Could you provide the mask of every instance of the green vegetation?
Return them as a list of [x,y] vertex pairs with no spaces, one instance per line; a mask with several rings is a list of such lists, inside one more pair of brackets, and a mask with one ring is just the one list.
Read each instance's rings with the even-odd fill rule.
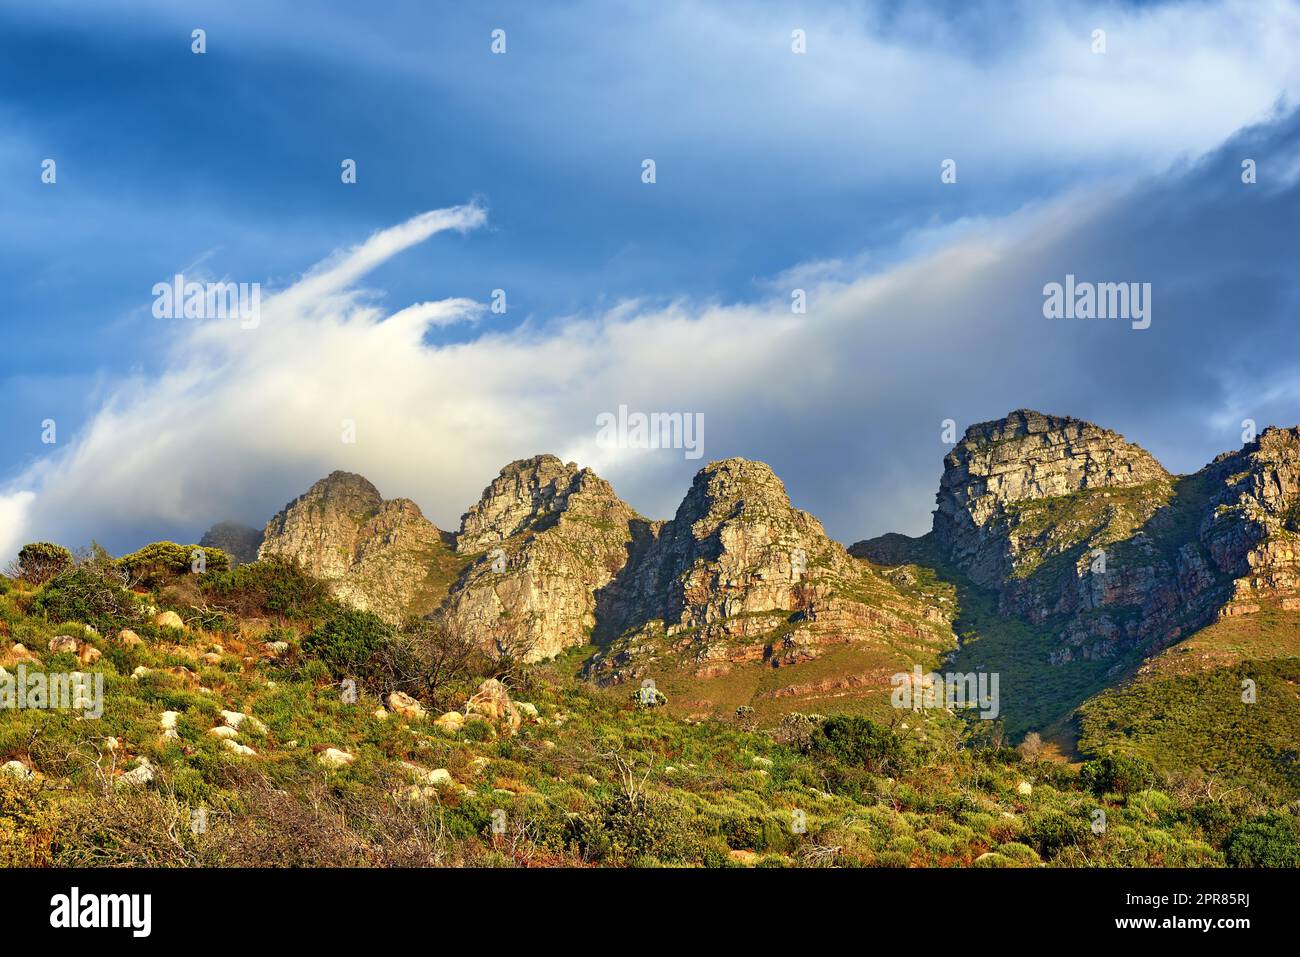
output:
[[[664,681],[667,707],[640,708],[627,685],[602,690],[574,677],[584,649],[504,675],[513,695],[536,708],[515,732],[478,720],[456,732],[379,707],[382,691],[405,690],[434,712],[461,709],[482,679],[501,671],[471,644],[424,621],[393,629],[369,613],[339,608],[296,566],[266,562],[124,587],[121,569],[101,559],[60,572],[43,585],[0,578],[0,654],[20,640],[40,661],[29,668],[69,667],[71,657],[45,651],[55,634],[74,634],[103,653],[83,670],[104,675],[103,718],[56,710],[0,710],[0,759],[33,772],[30,781],[0,773],[0,863],[11,865],[166,866],[979,866],[1295,866],[1296,814],[1269,789],[1215,787],[1164,762],[1112,749],[1081,767],[1032,759],[1004,746],[995,724],[935,712],[843,711],[825,717],[716,701],[707,718],[691,718]],[[1291,658],[1253,669],[1262,697],[1297,678]],[[234,742],[253,751],[239,755],[211,730],[224,725],[223,710],[247,713]],[[183,611],[191,627],[181,632],[151,625],[153,609]],[[355,760],[332,769],[319,760],[326,747],[344,750]],[[358,677],[356,701],[339,694],[338,677]],[[153,781],[129,788],[123,774],[150,768]],[[144,643],[118,642],[112,625],[132,627]],[[173,735],[163,733],[162,712],[175,712]],[[1093,833],[1095,811],[1105,812],[1106,830]],[[913,587],[938,587],[917,570]],[[419,776],[435,769],[435,783],[421,786]]]

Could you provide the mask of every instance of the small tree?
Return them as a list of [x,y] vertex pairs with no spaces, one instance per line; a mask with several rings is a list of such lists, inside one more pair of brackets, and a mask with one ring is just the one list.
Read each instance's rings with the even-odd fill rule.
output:
[[46,542],[38,542],[25,545],[19,552],[17,566],[17,577],[29,584],[42,585],[73,566],[74,560],[72,553],[67,549],[57,544]]
[[487,667],[487,657],[474,641],[444,622],[431,619],[412,619],[386,640],[378,654],[385,679],[392,689],[407,692],[441,707],[464,696],[465,687],[477,673]]
[[1038,732],[1030,732],[1024,738],[1018,748],[1021,755],[1026,762],[1034,763],[1038,761],[1042,755],[1043,745],[1041,737]]

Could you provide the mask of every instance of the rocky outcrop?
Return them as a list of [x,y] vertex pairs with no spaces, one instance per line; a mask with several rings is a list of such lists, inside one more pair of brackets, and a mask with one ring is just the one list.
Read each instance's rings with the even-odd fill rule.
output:
[[256,560],[263,540],[263,531],[233,522],[221,522],[214,525],[205,533],[198,543],[200,547],[212,547],[224,551],[230,558],[233,565],[250,563]]
[[374,485],[359,475],[336,471],[289,504],[267,524],[258,558],[280,557],[297,562],[306,570],[329,583],[335,598],[395,623],[410,615],[427,614],[436,608],[443,594],[433,584],[435,569],[447,547],[440,532],[409,499],[384,500]]
[[451,626],[476,637],[489,651],[535,660],[552,657],[569,647],[586,643],[596,625],[597,592],[609,584],[625,565],[634,542],[650,525],[616,495],[610,485],[592,472],[547,454],[509,463],[464,516],[455,546],[471,563],[451,592],[442,614]]
[[946,459],[931,534],[919,540],[892,535],[854,545],[853,553],[891,563],[927,553],[963,571],[974,583],[997,591],[1000,612],[1048,629],[1053,636],[1050,663],[1112,659],[1134,648],[1146,655],[1209,623],[1217,615],[1249,614],[1267,602],[1300,610],[1300,430],[1268,429],[1244,449],[1223,455],[1193,476],[1171,477],[1148,453],[1114,433],[1086,422],[1020,410],[998,421],[973,425]]
[[1219,457],[1208,469],[1220,491],[1212,500],[1200,528],[1200,538],[1216,570],[1233,578],[1233,594],[1222,612],[1226,615],[1248,614],[1259,610],[1262,602],[1271,601],[1288,610],[1300,610],[1300,428],[1268,428],[1242,450]]
[[814,517],[791,506],[783,484],[765,463],[730,458],[702,468],[672,521],[650,531],[652,536],[603,597],[604,626],[618,636],[589,663],[587,672],[605,683],[636,678],[655,667],[689,667],[698,677],[716,677],[745,662],[766,662],[778,667],[817,657],[825,645],[857,641],[875,641],[928,648],[927,654],[953,642],[947,618],[940,609],[909,597],[831,540]]
[[1003,419],[973,425],[945,459],[933,525],[934,536],[956,562],[979,584],[995,587],[1051,556],[1064,553],[1081,544],[1102,541],[1141,525],[1169,496],[1171,477],[1151,455],[1114,432],[1077,419],[1046,415],[1030,410],[1016,410]]

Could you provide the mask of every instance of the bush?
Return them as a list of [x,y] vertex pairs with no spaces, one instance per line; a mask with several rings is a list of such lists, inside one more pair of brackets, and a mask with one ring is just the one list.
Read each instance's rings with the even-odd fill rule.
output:
[[575,820],[577,842],[585,854],[592,859],[615,864],[630,864],[647,857],[662,861],[691,861],[699,851],[699,840],[688,816],[682,809],[661,799],[640,794],[633,798],[621,793],[603,802],[593,811]]
[[40,784],[30,781],[20,781],[7,775],[0,775],[0,867],[32,867],[49,866],[52,862],[54,840],[59,828],[59,814]]
[[382,661],[379,657],[393,637],[393,629],[371,612],[340,608],[303,639],[302,647],[305,654],[324,662],[334,677],[342,679],[348,677],[367,679],[381,678],[383,673]]
[[810,753],[825,719],[819,715],[808,715],[796,712],[792,712],[783,716],[773,732],[773,738],[776,743],[791,747],[804,754]]
[[1279,814],[1270,814],[1237,826],[1228,836],[1224,844],[1225,858],[1230,865],[1236,867],[1300,867],[1300,839],[1292,822]]
[[380,648],[374,663],[379,678],[387,690],[399,690],[413,695],[442,710],[450,708],[454,702],[464,700],[473,690],[474,677],[488,669],[490,663],[486,655],[474,640],[439,621],[427,619],[416,619],[406,623],[400,630],[393,631]]
[[225,613],[246,617],[265,615],[275,615],[291,619],[310,619],[323,615],[328,608],[328,590],[325,584],[295,564],[279,557],[241,565],[231,570],[210,573],[200,584],[213,607]]
[[1027,823],[1026,836],[1044,858],[1051,859],[1068,847],[1085,843],[1091,836],[1091,821],[1081,816],[1056,810],[1048,810],[1030,819]]
[[1149,788],[1155,781],[1155,768],[1144,759],[1122,755],[1109,755],[1099,759],[1086,762],[1080,770],[1080,783],[1087,789],[1099,796],[1109,793],[1128,795]]
[[139,618],[139,610],[134,598],[120,583],[86,568],[73,568],[60,574],[46,583],[33,602],[32,611],[54,622],[80,622],[91,624],[104,633],[135,621]]
[[67,549],[59,545],[47,542],[39,542],[26,544],[19,552],[17,564],[18,578],[30,584],[42,585],[59,574],[73,567],[74,561],[72,553]]
[[150,544],[139,550],[117,560],[117,568],[145,587],[153,587],[175,577],[194,572],[199,552],[202,557],[202,571],[215,573],[229,571],[231,562],[228,555],[220,549],[195,545],[181,545],[167,540]]
[[837,716],[826,719],[813,742],[813,748],[851,766],[863,767],[875,773],[886,774],[903,767],[903,740],[892,730],[876,724],[867,718],[854,716]]

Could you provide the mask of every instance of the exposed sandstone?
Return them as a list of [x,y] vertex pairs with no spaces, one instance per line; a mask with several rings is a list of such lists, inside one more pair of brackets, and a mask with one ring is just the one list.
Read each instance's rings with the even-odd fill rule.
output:
[[359,609],[371,611],[393,624],[409,616],[433,612],[442,596],[431,584],[439,554],[447,551],[440,532],[408,499],[384,500],[374,485],[358,475],[336,471],[289,504],[267,524],[258,554],[260,558],[282,557],[299,563],[304,569],[329,583],[334,597]]

